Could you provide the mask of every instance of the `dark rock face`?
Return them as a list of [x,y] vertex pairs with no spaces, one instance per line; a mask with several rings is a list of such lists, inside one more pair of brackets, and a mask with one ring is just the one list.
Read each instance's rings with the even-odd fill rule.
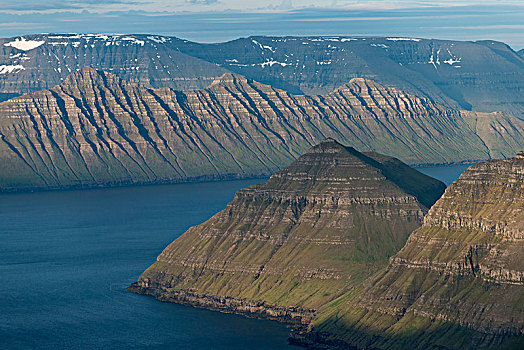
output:
[[111,72],[128,81],[155,88],[168,87],[176,89],[204,88],[217,77],[227,72],[233,72],[292,93],[325,94],[355,78],[364,78],[420,96],[451,107],[482,112],[506,112],[522,118],[524,114],[522,91],[524,87],[524,58],[504,44],[492,41],[469,42],[404,38],[298,37],[250,37],[217,44],[199,44],[171,37],[144,35],[108,35],[50,34],[26,36],[21,38],[0,39],[0,92],[6,94],[20,94],[51,87],[63,81],[68,74],[86,66]]
[[[178,302],[225,311],[268,317],[284,321],[308,324],[324,305],[349,290],[386,264],[388,260],[404,243],[411,230],[420,226],[426,208],[419,199],[430,205],[441,195],[445,187],[441,182],[419,173],[396,159],[372,153],[364,154],[343,146],[330,138],[313,148],[286,168],[276,173],[266,182],[239,191],[226,208],[201,225],[193,227],[166,248],[153,264],[130,289],[135,292],[152,295],[161,300]],[[408,183],[417,184],[409,188]]]
[[514,158],[483,162],[472,166],[451,185],[424,218],[424,224],[412,234],[401,251],[391,258],[388,268],[367,281],[358,293],[342,297],[315,321],[314,334],[308,339],[316,341],[336,342],[359,347],[394,348],[438,348],[522,348],[524,335],[524,157],[521,152]]
[[0,104],[0,161],[8,166],[0,167],[0,190],[97,186],[142,183],[157,183],[235,177],[246,177],[270,174],[291,162],[310,147],[326,137],[335,137],[359,149],[397,155],[400,159],[411,164],[460,162],[504,156],[524,147],[524,122],[510,115],[463,112],[447,108],[432,102],[364,79],[354,79],[329,94],[314,96],[295,95],[231,74],[223,75],[204,90],[180,91],[169,89],[152,89],[126,82],[111,74],[86,68],[72,74],[61,84],[52,89],[21,96]]

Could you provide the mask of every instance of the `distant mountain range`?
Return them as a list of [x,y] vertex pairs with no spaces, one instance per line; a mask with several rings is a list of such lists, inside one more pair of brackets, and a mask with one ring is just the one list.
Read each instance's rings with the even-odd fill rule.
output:
[[204,90],[181,91],[168,88],[152,89],[127,82],[110,73],[84,68],[69,75],[62,83],[53,88],[13,98],[0,104],[0,190],[104,186],[141,183],[156,183],[268,175],[290,163],[306,150],[326,137],[334,137],[359,149],[393,155],[410,164],[445,163],[472,161],[494,157],[511,156],[524,147],[524,121],[508,114],[459,111],[362,78],[353,79],[330,93],[323,95],[294,95],[231,73],[224,74]]
[[201,44],[175,38],[151,35],[42,34],[0,39],[0,92],[4,100],[20,94],[53,87],[63,81],[68,74],[86,66],[114,73],[122,79],[153,88],[196,89],[205,88],[215,79],[225,73],[232,72],[295,94],[325,94],[355,78],[366,78],[431,100],[449,107],[485,112],[506,112],[524,119],[524,58],[521,50],[517,53],[504,43],[492,41],[472,42],[393,37],[249,37],[218,44]]

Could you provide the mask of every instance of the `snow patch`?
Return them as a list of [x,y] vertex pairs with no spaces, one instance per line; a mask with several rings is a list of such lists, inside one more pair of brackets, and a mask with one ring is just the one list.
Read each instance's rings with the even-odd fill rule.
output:
[[422,39],[412,38],[386,38],[386,40],[393,41],[413,41],[418,42]]
[[[457,58],[453,53],[452,54],[448,48],[447,51],[450,57],[449,59],[443,61],[443,62],[452,66],[456,63],[460,63],[461,62],[461,58]],[[457,67],[461,67],[459,66],[454,66]]]
[[157,43],[162,44],[166,43],[166,42],[170,41],[170,39],[165,37],[157,36],[147,36],[147,40],[148,39]]
[[437,69],[434,59],[434,54],[432,53],[430,57],[430,61],[429,59],[428,63],[433,64],[434,68]]
[[22,70],[26,70],[25,69],[22,65],[0,65],[0,75],[11,73],[16,73]]
[[452,65],[456,63],[460,63],[461,62],[461,58],[455,59],[454,58],[450,58],[450,59],[443,61],[443,62],[447,64]]
[[385,48],[389,48],[390,47],[384,44],[370,44],[370,46]]
[[257,41],[256,40],[252,40],[252,41],[254,44],[259,46],[262,50],[266,49],[272,51],[270,52],[275,52],[275,49],[273,47],[265,45],[263,45]]
[[288,63],[280,62],[272,60],[271,61],[267,61],[260,64],[262,68],[263,68],[267,66],[271,67],[276,64],[280,65],[284,67],[292,64]]
[[134,44],[141,45],[139,46],[144,46],[145,42],[141,40],[139,40],[133,37],[124,37],[120,39],[124,41],[130,41]]
[[20,50],[24,51],[28,51],[36,48],[40,46],[46,42],[44,41],[27,40],[23,37],[22,36],[19,40],[18,38],[13,41],[8,43],[4,43],[4,46],[13,47]]

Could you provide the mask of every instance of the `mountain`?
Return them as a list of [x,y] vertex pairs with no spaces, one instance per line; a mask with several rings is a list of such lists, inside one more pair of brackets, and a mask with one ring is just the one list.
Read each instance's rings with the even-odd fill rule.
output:
[[112,74],[85,68],[68,76],[63,83],[51,89],[28,94],[0,103],[0,161],[8,166],[0,167],[0,190],[102,186],[142,183],[156,183],[268,175],[289,164],[310,147],[327,137],[333,137],[360,149],[395,155],[403,161],[411,164],[460,162],[504,156],[524,147],[524,122],[512,116],[499,113],[461,112],[365,79],[354,79],[327,95],[294,95],[233,74],[225,74],[203,90],[179,91],[167,88],[153,89],[126,82]]
[[214,79],[229,71],[216,65],[185,54],[165,44],[171,40],[182,41],[175,38],[171,39],[151,36],[102,35],[86,34],[40,34],[0,40],[0,92],[5,95],[4,100],[13,96],[50,88],[64,81],[68,75],[84,67],[89,67],[113,73],[127,81],[155,88],[168,87],[182,89],[206,88]]
[[172,37],[149,35],[43,34],[12,38],[0,39],[0,91],[5,99],[14,95],[52,87],[65,79],[68,74],[86,66],[114,73],[125,80],[154,88],[194,89],[207,87],[209,83],[226,72],[236,73],[294,94],[326,94],[355,78],[364,78],[420,96],[449,107],[482,112],[505,112],[524,119],[524,105],[521,97],[524,86],[524,58],[504,43],[489,41],[472,42],[394,37],[252,37],[214,44],[200,44]]
[[135,292],[152,295],[161,300],[185,303],[223,311],[247,314],[303,323],[309,323],[320,307],[350,289],[387,264],[388,258],[401,248],[411,231],[421,225],[424,214],[444,191],[444,184],[413,169],[396,159],[375,153],[360,153],[352,148],[343,146],[332,139],[327,139],[303,155],[287,167],[271,176],[268,181],[239,191],[225,209],[202,224],[191,228],[163,251],[152,266],[129,289]]
[[406,244],[391,260],[387,269],[377,274],[356,291],[337,299],[315,323],[313,330],[308,336],[310,340],[362,348],[412,349],[447,348],[466,349],[487,348],[523,348],[524,339],[524,152],[520,152],[515,158],[482,162],[472,166],[447,188],[444,194],[429,211],[422,227],[413,232]]

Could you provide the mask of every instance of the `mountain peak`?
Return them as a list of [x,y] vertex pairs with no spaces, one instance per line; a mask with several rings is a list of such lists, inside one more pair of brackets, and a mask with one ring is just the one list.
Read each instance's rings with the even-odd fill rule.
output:
[[211,87],[218,85],[224,85],[241,83],[245,83],[249,82],[247,78],[241,75],[234,73],[228,73],[230,72],[222,74],[220,77],[218,77],[208,86]]
[[[444,195],[433,205],[424,219],[424,225],[412,233],[405,246],[390,261],[388,268],[370,280],[361,291],[345,299],[345,306],[336,310],[336,322],[326,322],[331,328],[323,327],[322,332],[344,334],[349,347],[362,347],[405,348],[428,349],[428,342],[420,342],[422,334],[431,334],[432,341],[437,340],[441,348],[454,348],[458,344],[465,349],[488,348],[518,348],[514,337],[522,337],[524,326],[524,310],[522,306],[522,289],[524,285],[524,261],[522,257],[524,233],[524,190],[523,173],[524,161],[518,157],[481,162],[471,166],[454,182],[446,190]],[[388,336],[378,340],[376,335],[382,332]],[[445,315],[445,327],[440,324],[441,316]],[[456,330],[453,337],[449,338],[449,329]],[[407,345],[417,344],[422,344],[414,347]]]
[[[438,198],[434,193],[442,194],[445,188],[444,184],[413,169],[395,158],[374,153],[368,153],[364,154],[351,147],[342,145],[333,138],[327,138],[309,150],[287,167],[274,174],[270,179],[292,179],[306,182],[311,180],[313,174],[324,179],[337,179],[341,181],[345,181],[345,185],[336,190],[348,193],[366,183],[364,193],[373,196],[387,196],[391,194],[405,193],[414,197],[428,209]],[[360,195],[357,190],[353,195]]]
[[[192,228],[165,249],[154,264],[131,287],[132,291],[154,295],[168,301],[183,302],[190,299],[194,304],[221,310],[226,309],[214,298],[228,298],[228,311],[249,313],[255,308],[258,315],[281,315],[305,323],[309,322],[316,309],[387,264],[388,258],[402,246],[413,228],[419,227],[426,209],[416,199],[382,176],[379,169],[358,159],[356,151],[328,138],[312,148],[289,166],[273,175],[268,181],[240,190],[226,208],[201,225]],[[426,190],[438,197],[437,188],[430,185],[440,183],[433,179]],[[260,304],[264,307],[250,308],[251,302]],[[214,301],[205,305],[205,299]]]
[[314,153],[328,149],[345,151],[346,147],[341,144],[333,138],[329,137],[323,140],[315,146],[310,149],[307,153],[313,152]]
[[95,68],[88,66],[86,66],[75,71],[68,75],[64,80],[62,84],[66,85],[74,81],[78,81],[93,80],[102,75],[110,74],[111,73],[106,73],[102,71],[96,70]]

